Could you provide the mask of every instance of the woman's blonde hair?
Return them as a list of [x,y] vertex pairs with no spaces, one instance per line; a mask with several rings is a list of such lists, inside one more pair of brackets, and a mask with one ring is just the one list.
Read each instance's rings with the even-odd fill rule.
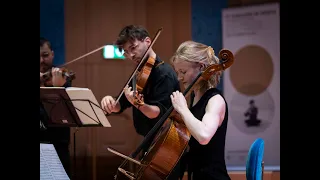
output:
[[[171,63],[173,63],[177,61],[184,61],[196,63],[203,63],[205,66],[205,68],[213,64],[219,64],[220,62],[219,58],[216,56],[214,51],[212,47],[198,42],[190,41],[184,41],[178,48],[174,54],[171,59]],[[218,83],[220,82],[220,78],[222,73],[221,71],[217,71],[208,81],[204,81],[199,83],[200,88],[203,89],[208,89],[213,87],[217,87]]]

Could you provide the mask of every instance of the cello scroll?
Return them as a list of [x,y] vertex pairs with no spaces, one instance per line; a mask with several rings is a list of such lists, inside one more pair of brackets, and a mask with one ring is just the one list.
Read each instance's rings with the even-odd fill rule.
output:
[[218,71],[222,71],[228,68],[233,64],[234,60],[234,56],[232,52],[226,49],[224,49],[220,51],[218,56],[222,61],[222,63],[218,64],[214,64],[207,67],[204,71],[201,76],[204,80],[208,80],[214,73]]

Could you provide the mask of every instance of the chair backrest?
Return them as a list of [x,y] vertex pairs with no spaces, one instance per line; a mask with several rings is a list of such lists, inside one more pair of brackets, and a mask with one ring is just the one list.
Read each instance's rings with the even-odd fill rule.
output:
[[257,138],[252,144],[249,150],[247,159],[246,164],[246,179],[249,180],[262,180],[263,176],[263,165],[264,147],[264,140],[261,138]]

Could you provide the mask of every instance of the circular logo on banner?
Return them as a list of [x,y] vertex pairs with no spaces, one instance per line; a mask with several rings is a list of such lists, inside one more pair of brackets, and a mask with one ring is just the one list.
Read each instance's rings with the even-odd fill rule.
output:
[[259,46],[255,45],[249,45],[242,48],[237,52],[235,54],[235,62],[230,68],[230,80],[235,89],[240,93],[251,96],[252,95],[257,95],[263,92],[270,84],[272,80],[274,69],[272,59],[268,52],[263,48]]
[[271,124],[274,114],[274,102],[271,95],[267,89],[271,83],[274,72],[274,68],[271,56],[269,54],[264,48],[256,45],[245,46],[235,53],[235,61],[234,65],[230,67],[230,80],[236,91],[230,103],[230,115],[236,127],[242,132],[246,134],[253,134],[265,131]]

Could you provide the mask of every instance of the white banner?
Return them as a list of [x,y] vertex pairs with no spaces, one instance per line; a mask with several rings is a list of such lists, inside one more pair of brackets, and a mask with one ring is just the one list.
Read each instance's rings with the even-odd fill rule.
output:
[[224,9],[222,13],[223,33],[223,48],[227,49],[233,52],[235,59],[234,64],[224,72],[223,87],[224,95],[229,106],[229,120],[226,143],[226,160],[228,166],[245,166],[248,152],[251,145],[257,137],[263,138],[265,141],[264,161],[266,166],[280,166],[280,21],[279,4],[274,3],[245,7]]

